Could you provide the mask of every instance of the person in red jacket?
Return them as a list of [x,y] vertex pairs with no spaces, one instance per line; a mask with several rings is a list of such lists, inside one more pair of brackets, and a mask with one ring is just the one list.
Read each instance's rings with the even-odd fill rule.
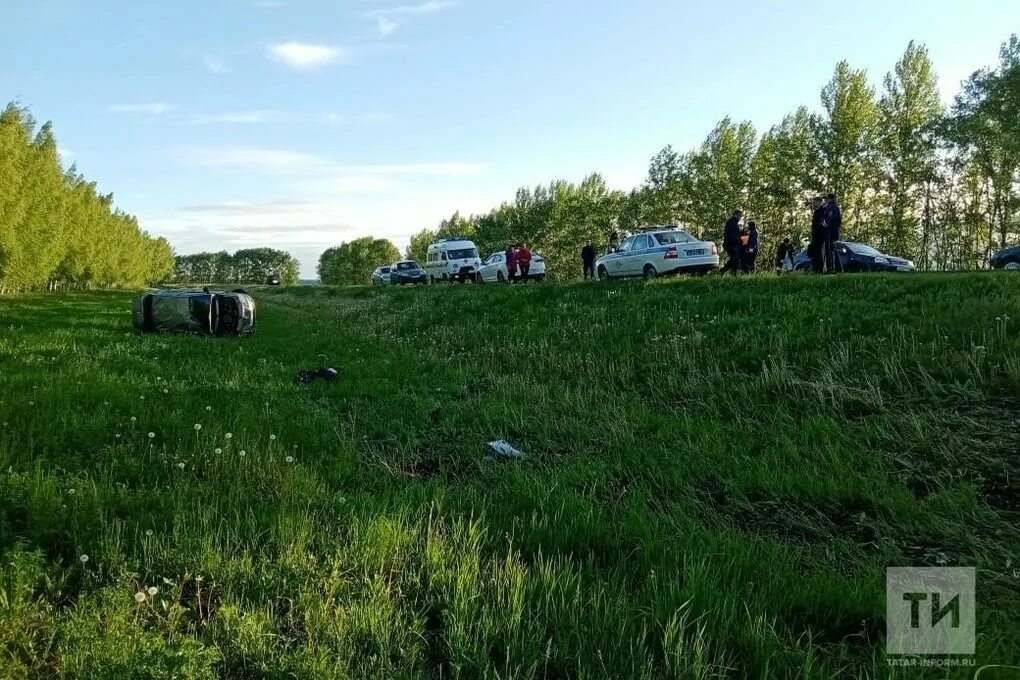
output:
[[520,280],[526,283],[528,279],[532,257],[532,254],[527,244],[528,243],[523,243],[518,250],[517,255],[517,260],[520,273]]

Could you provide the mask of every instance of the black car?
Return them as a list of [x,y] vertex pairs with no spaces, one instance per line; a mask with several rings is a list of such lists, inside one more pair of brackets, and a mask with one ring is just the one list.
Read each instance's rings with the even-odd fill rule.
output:
[[267,276],[266,281],[266,285],[277,286],[281,285],[281,281],[279,275],[274,273]]
[[407,260],[395,263],[390,269],[390,282],[395,285],[412,284],[426,284],[428,280],[426,273],[416,261]]
[[[907,259],[885,254],[869,245],[853,242],[838,241],[834,245],[839,270],[847,272],[912,272],[916,270],[914,263]],[[805,249],[795,255],[793,268],[797,271],[810,271],[812,267],[810,253]]]
[[1020,246],[1015,246],[1010,248],[1005,248],[998,251],[990,258],[990,263],[993,268],[1011,271],[1020,271]]
[[240,291],[224,292],[173,290],[159,290],[140,295],[133,304],[133,324],[137,329],[147,332],[169,331],[186,332],[217,336],[230,335],[244,336],[253,333],[255,328],[255,301],[248,295]]

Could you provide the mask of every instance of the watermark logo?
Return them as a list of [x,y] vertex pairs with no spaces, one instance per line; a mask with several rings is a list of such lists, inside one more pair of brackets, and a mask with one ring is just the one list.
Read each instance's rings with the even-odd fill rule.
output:
[[973,655],[975,651],[976,630],[975,625],[975,604],[976,570],[972,568],[921,568],[895,567],[887,569],[887,653],[891,655]]

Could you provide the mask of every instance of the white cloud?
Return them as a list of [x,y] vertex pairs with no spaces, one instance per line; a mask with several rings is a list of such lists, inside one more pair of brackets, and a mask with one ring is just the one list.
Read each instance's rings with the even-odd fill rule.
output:
[[225,62],[220,58],[210,55],[203,55],[201,59],[204,68],[210,73],[219,75],[229,72]]
[[306,172],[324,168],[329,162],[312,154],[281,150],[246,148],[225,148],[221,149],[194,147],[177,150],[174,155],[179,163],[186,166],[209,167],[218,167],[276,174],[290,174],[302,171]]
[[332,165],[328,167],[331,172],[370,175],[417,175],[440,176],[463,176],[480,174],[483,170],[483,166],[475,163],[426,163],[392,164],[350,165]]
[[171,110],[172,106],[163,102],[152,102],[150,103],[124,104],[114,105],[107,108],[107,112],[118,113],[159,116]]
[[291,68],[299,70],[310,70],[345,61],[348,56],[347,51],[337,46],[329,45],[320,45],[296,42],[269,44],[268,49],[271,58]]
[[398,27],[398,23],[385,16],[377,16],[377,29],[379,37],[385,37],[391,35]]
[[455,6],[458,3],[454,0],[427,0],[414,5],[405,5],[379,9],[368,12],[367,15],[372,17],[389,16],[409,16],[430,14],[439,12]]

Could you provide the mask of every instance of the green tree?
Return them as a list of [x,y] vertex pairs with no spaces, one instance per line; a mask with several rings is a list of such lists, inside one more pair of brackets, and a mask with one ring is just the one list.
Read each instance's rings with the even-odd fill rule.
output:
[[400,259],[400,254],[395,245],[388,240],[369,237],[362,237],[327,250],[320,256],[318,267],[319,277],[322,283],[333,285],[357,285],[370,283],[372,271],[378,266],[390,264]]

